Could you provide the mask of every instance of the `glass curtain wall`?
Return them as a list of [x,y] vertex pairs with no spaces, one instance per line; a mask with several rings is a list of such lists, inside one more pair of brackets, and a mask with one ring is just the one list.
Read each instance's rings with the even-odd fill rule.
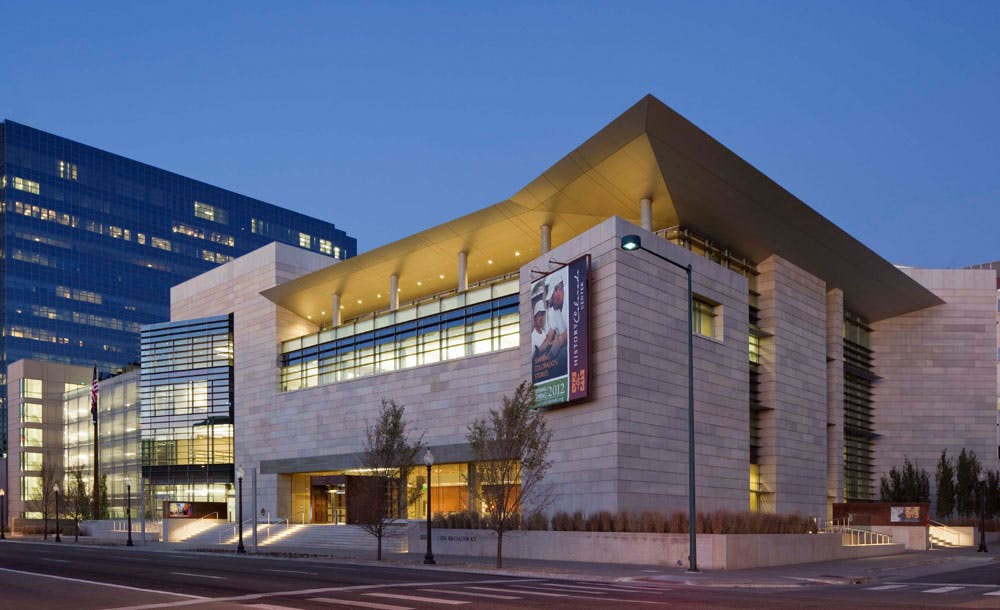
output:
[[163,501],[206,502],[226,502],[233,482],[233,363],[232,316],[228,315],[146,326],[142,334],[141,425],[142,472],[145,478],[147,499],[153,515],[160,517]]

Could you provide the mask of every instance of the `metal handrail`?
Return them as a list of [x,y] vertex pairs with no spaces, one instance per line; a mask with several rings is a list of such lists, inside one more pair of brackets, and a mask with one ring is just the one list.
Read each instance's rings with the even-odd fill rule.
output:
[[849,537],[846,545],[851,546],[892,544],[892,535],[878,532],[851,527],[836,522],[831,520],[824,525],[823,532],[839,533],[843,536]]

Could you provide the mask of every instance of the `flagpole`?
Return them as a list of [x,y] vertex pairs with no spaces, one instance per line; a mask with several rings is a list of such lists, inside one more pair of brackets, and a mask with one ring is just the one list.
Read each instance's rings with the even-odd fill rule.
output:
[[93,494],[93,519],[101,519],[100,510],[100,490],[99,467],[99,447],[98,424],[98,399],[99,393],[97,368],[94,363],[91,391],[91,409],[93,425],[94,453],[94,471]]

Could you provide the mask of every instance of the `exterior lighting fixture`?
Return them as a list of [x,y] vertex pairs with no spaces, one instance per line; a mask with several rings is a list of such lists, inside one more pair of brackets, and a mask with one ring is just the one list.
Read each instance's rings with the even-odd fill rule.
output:
[[434,463],[434,457],[429,447],[422,458],[427,468],[427,522],[426,551],[424,560],[424,564],[436,564],[432,551],[431,524],[431,469]]
[[53,491],[55,495],[55,503],[56,529],[56,533],[55,542],[61,542],[60,531],[60,516],[59,499],[60,489],[58,484],[53,485]]
[[682,270],[686,273],[687,280],[688,342],[688,420],[689,520],[689,572],[698,572],[697,563],[696,534],[696,515],[695,452],[694,418],[693,353],[693,313],[692,268],[691,264],[683,265],[643,247],[640,236],[632,234],[621,237],[621,248],[626,251],[633,251],[642,250],[665,262]]
[[236,473],[238,485],[238,522],[239,520],[238,530],[239,538],[237,550],[238,555],[246,553],[243,538],[243,482],[244,470],[241,464],[236,470]]
[[127,494],[127,526],[128,530],[126,546],[134,546],[132,536],[131,506],[131,484],[130,480],[127,476],[125,479]]

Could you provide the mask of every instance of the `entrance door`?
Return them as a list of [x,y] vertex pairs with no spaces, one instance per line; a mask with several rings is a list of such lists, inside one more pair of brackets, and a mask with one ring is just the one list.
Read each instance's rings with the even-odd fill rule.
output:
[[329,516],[328,509],[329,503],[327,490],[326,486],[312,486],[311,492],[312,523],[325,523],[329,522]]

